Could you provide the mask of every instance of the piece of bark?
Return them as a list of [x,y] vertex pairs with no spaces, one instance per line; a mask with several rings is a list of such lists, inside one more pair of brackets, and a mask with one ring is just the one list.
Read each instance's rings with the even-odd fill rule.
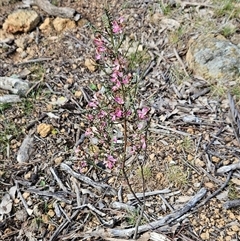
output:
[[33,139],[32,134],[30,134],[26,136],[22,143],[22,144],[19,149],[17,156],[17,161],[20,163],[28,162],[29,159],[33,151],[33,145],[34,137]]
[[16,94],[21,96],[25,96],[25,95],[30,87],[30,83],[19,78],[7,77],[0,77],[0,88],[4,89],[5,90],[9,90],[11,93]]
[[223,208],[228,209],[235,208],[240,206],[240,199],[238,199],[234,200],[228,201],[223,204]]
[[217,171],[216,173],[219,174],[223,174],[227,172],[237,170],[235,169],[240,169],[240,162],[236,162],[238,163],[235,163],[225,166],[220,167]]
[[68,7],[58,7],[53,5],[47,0],[24,0],[22,1],[24,5],[25,6],[29,6],[33,5],[37,6],[50,15],[55,16],[61,17],[62,18],[68,18],[78,21],[81,17],[80,13],[73,9]]
[[115,203],[114,201],[111,205],[112,208],[119,210],[124,210],[134,212],[138,211],[137,210],[134,206],[129,205],[125,203],[115,201]]
[[0,103],[14,103],[21,102],[21,100],[19,96],[17,95],[3,95],[5,96],[0,96]]
[[[138,234],[141,233],[145,232],[149,230],[155,229],[170,223],[177,219],[192,209],[196,204],[198,202],[204,197],[207,192],[208,191],[204,188],[201,188],[198,192],[191,200],[186,203],[184,207],[156,221],[152,222],[151,222],[148,224],[142,225],[138,227]],[[134,233],[135,232],[135,228],[131,228],[129,229],[120,230],[118,229],[113,229],[109,230],[110,234],[115,237],[123,237],[127,238],[131,237]]]

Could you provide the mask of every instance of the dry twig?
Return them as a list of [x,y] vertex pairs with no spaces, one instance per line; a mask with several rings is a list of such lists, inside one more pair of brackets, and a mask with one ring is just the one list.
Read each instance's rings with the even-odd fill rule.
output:
[[240,205],[240,199],[238,199],[234,200],[228,201],[223,204],[223,208],[227,209],[236,208],[234,207],[239,207]]
[[[191,210],[196,204],[199,201],[204,197],[207,191],[205,188],[203,188],[199,190],[199,191],[190,201],[186,203],[186,205],[182,208],[156,221],[152,222],[148,224],[139,226],[138,230],[138,234],[141,233],[146,232],[146,231],[155,229],[170,223],[172,222],[183,215],[187,212]],[[121,230],[115,229],[109,230],[112,236],[119,237],[130,237],[134,234],[135,230],[135,228],[131,228],[129,229]]]
[[113,195],[113,196],[117,195],[117,191],[113,188],[110,186],[106,184],[100,183],[95,182],[91,179],[82,174],[75,172],[66,164],[62,162],[60,166],[62,170],[63,170],[77,179],[78,179],[83,182],[97,189],[107,195]]
[[34,5],[39,7],[40,8],[44,11],[48,13],[49,15],[56,16],[64,18],[71,18],[77,21],[80,19],[81,15],[73,9],[68,7],[58,7],[53,5],[47,0],[23,0],[23,4],[26,6]]

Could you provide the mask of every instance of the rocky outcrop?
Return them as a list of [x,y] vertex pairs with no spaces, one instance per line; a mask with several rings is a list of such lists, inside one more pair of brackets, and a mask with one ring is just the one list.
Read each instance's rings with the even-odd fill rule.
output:
[[221,35],[216,36],[212,34],[208,35],[203,35],[194,40],[191,40],[189,44],[189,48],[186,56],[186,60],[190,69],[196,74],[205,78],[205,79],[220,80],[226,82],[240,78],[240,48],[236,45],[232,43]]

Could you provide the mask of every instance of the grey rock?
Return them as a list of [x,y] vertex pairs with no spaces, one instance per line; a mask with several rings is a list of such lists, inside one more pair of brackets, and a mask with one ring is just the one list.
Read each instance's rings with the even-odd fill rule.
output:
[[207,35],[205,36],[201,36],[197,39],[190,42],[190,46],[187,53],[186,60],[190,69],[196,74],[206,79],[222,80],[223,82],[227,82],[238,79],[240,76],[240,48],[236,45],[231,42],[220,35],[216,36],[212,35]]

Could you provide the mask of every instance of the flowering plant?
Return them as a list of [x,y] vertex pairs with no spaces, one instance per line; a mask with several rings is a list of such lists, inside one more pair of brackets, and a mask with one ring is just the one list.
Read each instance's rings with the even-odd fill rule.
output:
[[[120,17],[113,21],[110,15],[106,13],[108,21],[103,32],[96,31],[94,40],[95,50],[95,58],[99,66],[104,72],[106,77],[102,86],[93,94],[92,99],[88,102],[87,107],[88,112],[87,117],[88,127],[85,132],[85,137],[88,138],[89,147],[84,149],[81,145],[76,150],[77,156],[82,156],[82,152],[87,153],[92,165],[102,163],[104,168],[113,169],[116,165],[122,167],[123,173],[125,173],[125,162],[128,157],[146,150],[147,146],[146,133],[147,125],[149,118],[150,108],[142,101],[138,101],[138,75],[130,68],[131,64],[126,54],[121,48],[124,38],[124,18]],[[84,156],[80,166],[81,170],[89,164]]]

